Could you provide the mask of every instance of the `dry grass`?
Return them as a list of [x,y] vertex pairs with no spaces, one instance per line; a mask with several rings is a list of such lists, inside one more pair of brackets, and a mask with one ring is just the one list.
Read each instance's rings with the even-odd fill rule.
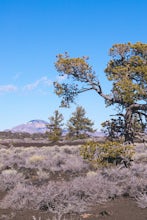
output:
[[51,212],[58,216],[57,220],[66,213],[71,213],[76,212],[81,213],[85,210],[89,210],[92,204],[103,203],[120,196],[127,196],[135,198],[139,207],[143,208],[147,208],[147,162],[146,164],[147,149],[141,145],[136,145],[136,152],[131,167],[126,168],[122,165],[115,167],[92,170],[89,164],[82,159],[79,154],[79,146],[70,146],[58,147],[60,146],[36,148],[36,147],[25,148],[21,147],[13,147],[8,149],[1,147],[0,150],[0,191],[5,191],[7,194],[0,203],[0,208],[23,209],[39,209]]

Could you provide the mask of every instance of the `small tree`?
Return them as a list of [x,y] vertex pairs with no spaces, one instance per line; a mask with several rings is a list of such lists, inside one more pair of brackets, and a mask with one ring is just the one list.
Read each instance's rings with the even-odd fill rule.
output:
[[83,138],[87,136],[87,132],[94,132],[93,125],[95,124],[89,119],[87,119],[89,118],[85,116],[86,113],[84,108],[80,106],[76,108],[75,112],[72,113],[72,115],[67,124],[69,134],[68,132],[68,136],[70,137],[73,136],[77,138]]
[[47,124],[48,132],[47,131],[50,140],[53,141],[57,141],[61,138],[62,134],[62,130],[63,122],[64,119],[62,114],[58,112],[60,111],[57,110],[55,111],[53,116],[49,117],[49,124]]

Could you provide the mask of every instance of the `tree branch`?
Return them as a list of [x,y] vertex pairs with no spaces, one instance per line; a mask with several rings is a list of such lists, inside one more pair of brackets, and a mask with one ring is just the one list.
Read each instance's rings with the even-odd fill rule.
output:
[[147,104],[140,104],[134,103],[136,104],[133,104],[129,107],[133,110],[132,111],[142,110],[143,111],[147,111]]
[[93,90],[93,88],[82,88],[82,89],[78,91],[78,94],[91,90]]

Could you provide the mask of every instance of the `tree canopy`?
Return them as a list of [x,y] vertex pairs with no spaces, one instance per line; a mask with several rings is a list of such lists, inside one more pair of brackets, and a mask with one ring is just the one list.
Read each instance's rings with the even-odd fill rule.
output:
[[86,118],[86,113],[85,109],[81,106],[78,106],[75,111],[75,112],[72,113],[72,115],[68,121],[67,125],[68,131],[68,136],[72,137],[81,138],[86,137],[88,135],[87,132],[94,132],[93,126],[94,124],[87,116]]
[[134,136],[132,128],[133,116],[134,114],[138,115],[140,122],[146,121],[147,117],[147,51],[147,44],[138,42],[134,44],[130,43],[118,44],[114,44],[111,49],[110,47],[109,54],[111,58],[107,65],[104,71],[106,75],[108,80],[112,82],[112,88],[109,94],[105,94],[102,89],[98,76],[91,66],[88,62],[89,57],[71,58],[66,52],[64,55],[60,54],[57,56],[57,60],[55,66],[58,72],[63,75],[67,75],[67,81],[63,83],[54,82],[55,91],[58,96],[62,98],[61,102],[61,106],[67,107],[74,102],[77,95],[86,91],[93,90],[99,95],[104,98],[105,102],[107,106],[113,105],[117,105],[119,110],[118,112],[124,119],[125,126],[124,127],[124,135],[126,141],[131,141]]

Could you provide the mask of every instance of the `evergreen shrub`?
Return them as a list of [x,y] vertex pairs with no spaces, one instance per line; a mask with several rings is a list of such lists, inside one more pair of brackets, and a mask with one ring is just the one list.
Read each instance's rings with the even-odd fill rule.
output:
[[117,165],[123,163],[127,167],[129,166],[134,154],[134,149],[132,145],[123,145],[122,143],[118,142],[107,141],[104,143],[99,143],[92,141],[88,141],[87,143],[81,146],[80,150],[80,154],[83,158],[84,159],[91,163],[94,167],[107,167],[113,165]]

